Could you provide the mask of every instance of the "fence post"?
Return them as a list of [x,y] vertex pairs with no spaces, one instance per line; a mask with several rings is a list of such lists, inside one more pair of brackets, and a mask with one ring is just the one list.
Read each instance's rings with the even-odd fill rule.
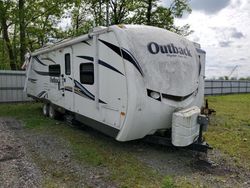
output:
[[245,80],[246,84],[246,89],[245,87],[246,91],[245,93],[247,93],[247,87],[248,85],[247,80]]
[[213,80],[211,80],[211,95],[213,95]]
[[240,81],[238,81],[238,95],[240,92]]
[[221,96],[223,93],[223,80],[219,82],[221,82]]

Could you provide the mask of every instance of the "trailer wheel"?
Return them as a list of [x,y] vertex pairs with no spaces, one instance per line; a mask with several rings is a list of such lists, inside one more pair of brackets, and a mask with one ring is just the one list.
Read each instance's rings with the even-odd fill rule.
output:
[[56,119],[58,115],[58,113],[52,105],[49,105],[49,109],[48,114],[51,119]]
[[48,116],[49,114],[49,106],[46,102],[44,105],[43,103],[43,107],[42,111],[43,109],[43,114],[44,116]]

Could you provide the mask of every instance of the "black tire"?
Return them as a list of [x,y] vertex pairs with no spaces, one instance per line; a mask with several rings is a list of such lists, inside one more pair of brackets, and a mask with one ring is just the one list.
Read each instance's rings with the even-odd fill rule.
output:
[[49,105],[48,116],[52,119],[57,119],[58,115],[58,113],[54,107],[52,106],[54,105]]
[[43,103],[43,108],[42,109],[43,115],[47,117],[49,114],[49,105],[50,104],[46,103],[44,105]]

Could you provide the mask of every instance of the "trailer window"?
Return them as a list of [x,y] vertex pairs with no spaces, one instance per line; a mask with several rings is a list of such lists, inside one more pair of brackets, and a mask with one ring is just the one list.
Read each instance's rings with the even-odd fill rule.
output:
[[53,76],[58,77],[62,74],[61,73],[60,65],[58,64],[54,65],[49,65],[49,76]]
[[94,67],[93,63],[83,63],[81,64],[80,65],[80,82],[83,84],[87,84],[91,85],[94,84]]
[[66,54],[65,55],[65,73],[66,75],[70,75],[71,74],[70,63],[70,54],[68,53]]

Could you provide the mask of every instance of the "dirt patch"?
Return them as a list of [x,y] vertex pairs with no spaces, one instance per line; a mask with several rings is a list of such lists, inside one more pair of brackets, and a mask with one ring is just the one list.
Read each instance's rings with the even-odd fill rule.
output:
[[39,169],[30,159],[30,157],[27,153],[25,146],[22,139],[17,136],[17,132],[22,129],[22,125],[19,121],[14,121],[11,119],[0,119],[0,177],[0,187],[41,187],[41,183],[42,177],[41,173]]

